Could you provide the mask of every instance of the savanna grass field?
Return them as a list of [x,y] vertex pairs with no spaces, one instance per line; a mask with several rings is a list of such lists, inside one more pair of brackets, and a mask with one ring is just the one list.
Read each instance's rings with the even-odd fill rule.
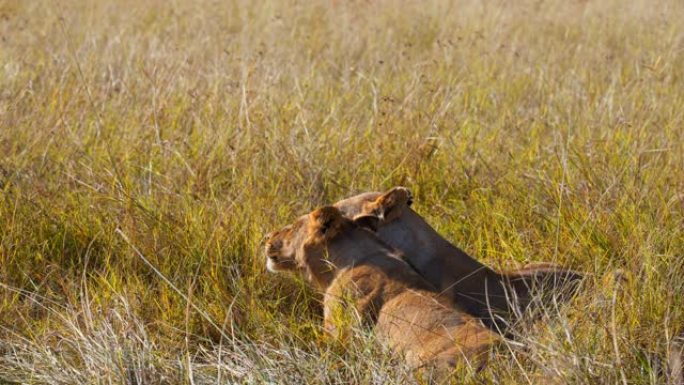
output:
[[301,278],[267,273],[261,243],[263,236],[317,207],[365,191],[382,191],[397,185],[409,186],[415,197],[414,208],[447,239],[487,265],[503,270],[547,260],[588,274],[574,300],[551,309],[543,319],[518,331],[518,337],[492,350],[489,365],[479,372],[456,371],[453,383],[536,384],[679,384],[684,314],[684,2],[672,0],[368,1],[148,1],[4,0],[0,2],[0,384],[417,384],[426,382],[379,346],[365,329],[345,345],[329,340],[322,328],[321,296]]

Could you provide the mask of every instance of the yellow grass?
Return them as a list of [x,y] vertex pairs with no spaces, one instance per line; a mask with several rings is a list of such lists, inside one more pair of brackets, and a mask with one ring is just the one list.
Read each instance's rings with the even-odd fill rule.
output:
[[359,192],[404,185],[414,190],[417,210],[447,238],[492,267],[510,268],[536,261],[552,261],[590,273],[578,298],[547,321],[525,331],[519,342],[497,349],[492,365],[477,376],[490,383],[546,383],[661,384],[671,380],[668,366],[684,323],[684,6],[677,0],[421,1],[164,1],[1,0],[0,5],[0,384],[183,383],[377,383],[418,381],[400,363],[370,343],[357,343],[345,350],[330,345],[322,334],[319,296],[300,280],[267,274],[258,243],[263,235],[313,208]]

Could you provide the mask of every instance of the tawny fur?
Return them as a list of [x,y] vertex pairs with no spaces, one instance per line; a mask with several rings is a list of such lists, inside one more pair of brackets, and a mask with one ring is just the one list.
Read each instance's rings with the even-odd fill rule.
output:
[[271,271],[291,271],[303,274],[324,293],[324,322],[327,330],[337,336],[348,332],[340,328],[335,316],[346,311],[345,304],[351,303],[363,322],[373,328],[378,338],[393,350],[401,353],[411,367],[434,366],[443,369],[465,364],[479,368],[484,363],[488,349],[499,338],[475,319],[455,309],[448,299],[434,293],[434,288],[421,277],[390,247],[369,230],[346,218],[335,207],[324,207],[300,218],[293,224],[269,235],[266,245],[267,265]]

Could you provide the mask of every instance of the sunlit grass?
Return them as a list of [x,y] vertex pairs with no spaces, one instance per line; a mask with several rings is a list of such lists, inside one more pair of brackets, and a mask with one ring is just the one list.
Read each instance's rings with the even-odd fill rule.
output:
[[447,238],[492,267],[506,269],[537,261],[553,261],[590,274],[579,297],[551,321],[537,324],[514,345],[502,347],[480,376],[493,383],[605,383],[654,384],[668,381],[667,362],[684,320],[684,9],[678,1],[526,1],[509,2],[289,1],[9,1],[0,1],[0,383],[80,383],[343,382],[376,383],[413,381],[413,375],[378,349],[360,343],[342,352],[322,335],[319,296],[300,280],[267,274],[259,246],[261,236],[315,207],[360,192],[405,184],[416,194],[416,209]]

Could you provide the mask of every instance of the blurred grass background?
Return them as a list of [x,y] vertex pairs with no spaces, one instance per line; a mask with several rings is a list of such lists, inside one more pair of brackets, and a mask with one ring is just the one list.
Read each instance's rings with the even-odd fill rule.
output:
[[409,372],[366,344],[341,352],[321,337],[319,297],[300,280],[267,274],[259,243],[261,236],[317,206],[361,192],[405,184],[416,194],[416,209],[447,238],[492,267],[506,269],[537,261],[553,261],[591,274],[580,297],[554,320],[534,326],[518,345],[504,347],[480,377],[491,383],[590,383],[655,384],[669,381],[667,364],[684,322],[684,6],[676,0],[598,1],[285,1],[29,1],[1,0],[0,5],[0,383],[376,383],[417,381]]

